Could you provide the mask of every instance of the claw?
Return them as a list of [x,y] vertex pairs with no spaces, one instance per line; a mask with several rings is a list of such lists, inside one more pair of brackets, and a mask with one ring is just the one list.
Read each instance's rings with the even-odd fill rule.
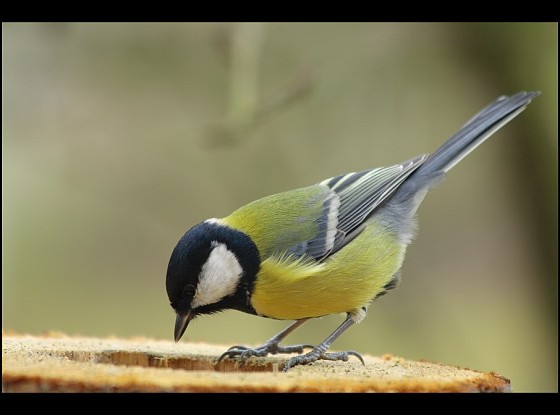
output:
[[247,349],[243,346],[236,345],[229,348],[220,356],[217,362],[218,363],[220,363],[225,357],[232,356],[232,357],[238,354],[240,350]]
[[217,363],[220,363],[225,357],[232,358],[239,357],[243,361],[251,357],[264,357],[270,354],[278,354],[303,353],[305,349],[312,349],[316,346],[310,344],[306,344],[286,346],[279,346],[278,343],[265,343],[264,345],[253,349],[245,346],[236,345],[231,347],[219,357]]
[[218,363],[219,363],[226,357],[232,357],[236,356],[236,353],[230,349],[229,350],[223,353],[219,358],[217,362]]
[[347,354],[356,357],[365,367],[365,362],[363,358],[358,352],[352,351],[348,351]]
[[291,368],[297,365],[304,365],[312,363],[318,360],[340,361],[347,362],[350,356],[355,356],[365,367],[365,363],[363,358],[358,352],[352,351],[338,352],[334,352],[330,353],[322,352],[320,348],[315,348],[310,352],[306,354],[290,358],[283,367],[282,371],[287,372]]
[[231,347],[227,350],[230,351],[231,351],[235,349],[240,350],[248,350],[249,348],[245,346],[240,345],[236,345]]

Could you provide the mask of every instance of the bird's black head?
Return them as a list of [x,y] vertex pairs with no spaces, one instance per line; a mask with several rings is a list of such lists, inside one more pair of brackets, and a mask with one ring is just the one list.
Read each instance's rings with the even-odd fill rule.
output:
[[175,342],[180,339],[191,320],[198,315],[211,313],[227,309],[235,309],[254,314],[250,301],[250,294],[260,266],[259,250],[249,236],[242,232],[223,224],[218,220],[212,219],[201,223],[188,230],[179,241],[172,253],[166,274],[166,289],[171,304],[177,315],[175,327]]

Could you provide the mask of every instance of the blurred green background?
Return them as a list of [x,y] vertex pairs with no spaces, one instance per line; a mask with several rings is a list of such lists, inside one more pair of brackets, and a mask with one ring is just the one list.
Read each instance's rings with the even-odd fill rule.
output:
[[[543,91],[527,110],[461,163],[428,197],[419,211],[420,232],[408,252],[400,288],[375,302],[364,322],[350,329],[332,349],[355,349],[368,354],[392,353],[410,359],[424,359],[485,371],[495,371],[511,379],[514,391],[558,391],[557,247],[558,149],[557,23],[411,24],[278,24],[179,23],[169,24],[30,24],[3,24],[2,254],[3,330],[28,333],[51,331],[97,336],[145,336],[172,340],[174,317],[165,292],[166,265],[175,243],[188,228],[206,218],[225,216],[237,207],[262,196],[310,184],[341,173],[397,163],[421,153],[431,152],[475,113],[498,96],[524,90]],[[188,329],[185,339],[225,344],[260,344],[288,324],[232,311],[196,320]],[[289,337],[288,343],[322,341],[344,318],[331,316],[309,323]]]

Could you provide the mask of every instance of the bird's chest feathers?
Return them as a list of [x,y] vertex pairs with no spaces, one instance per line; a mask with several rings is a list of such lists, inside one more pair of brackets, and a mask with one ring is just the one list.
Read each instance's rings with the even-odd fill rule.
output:
[[295,260],[291,257],[277,258],[271,257],[262,262],[251,298],[251,304],[258,314],[276,319],[299,319],[353,311],[367,305],[376,296],[399,269],[404,257],[405,246],[396,243],[395,238],[384,230],[372,223],[349,245],[321,263],[311,261],[307,262]]

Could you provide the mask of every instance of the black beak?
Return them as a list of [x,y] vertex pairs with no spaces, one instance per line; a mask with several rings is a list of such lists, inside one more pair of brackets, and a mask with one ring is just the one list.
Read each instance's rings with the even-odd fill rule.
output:
[[174,335],[175,343],[179,341],[183,335],[191,319],[192,314],[190,310],[184,313],[177,312],[175,326],[174,331]]

